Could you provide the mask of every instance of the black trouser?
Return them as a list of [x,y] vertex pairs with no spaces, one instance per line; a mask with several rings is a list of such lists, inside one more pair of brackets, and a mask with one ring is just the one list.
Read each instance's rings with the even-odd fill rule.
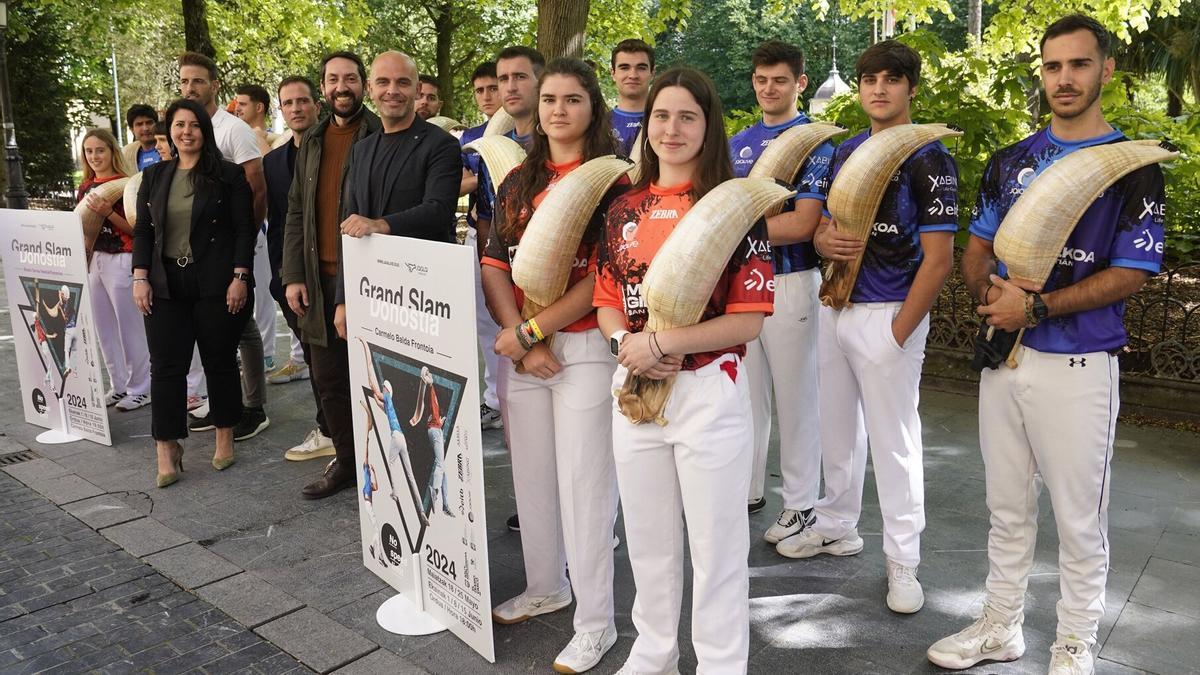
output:
[[347,342],[339,337],[333,325],[336,278],[321,276],[321,283],[327,346],[309,345],[310,371],[312,381],[337,454],[338,465],[342,471],[354,472],[355,457]]
[[302,339],[297,316],[290,307],[283,292],[273,281],[271,291],[274,298],[279,306],[287,324],[297,339],[301,341],[304,363],[309,366],[310,370],[309,380],[316,406],[316,423],[319,431],[328,438],[330,433],[326,423],[317,388],[316,380],[311,376],[311,346]]
[[239,337],[253,310],[253,292],[248,287],[246,305],[235,315],[227,311],[225,295],[204,297],[200,294],[194,264],[183,268],[164,260],[170,298],[153,297],[151,314],[144,318],[151,364],[152,436],[157,440],[172,440],[188,437],[186,401],[187,397],[186,377],[189,370],[194,347],[198,347],[208,385],[211,421],[219,428],[233,427],[241,418],[242,400],[237,355]]

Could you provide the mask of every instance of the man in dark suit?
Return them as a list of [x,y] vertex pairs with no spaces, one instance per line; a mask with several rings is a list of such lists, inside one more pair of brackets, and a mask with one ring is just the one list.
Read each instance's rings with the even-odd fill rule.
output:
[[320,404],[315,381],[311,379],[309,370],[311,361],[310,348],[302,341],[297,317],[287,302],[281,279],[284,233],[288,208],[288,196],[293,179],[297,153],[303,134],[317,122],[319,110],[316,86],[304,76],[293,76],[284,79],[279,85],[277,94],[284,121],[291,133],[290,141],[268,153],[263,161],[268,193],[268,222],[267,241],[271,272],[270,291],[294,336],[288,362],[267,377],[269,384],[280,384],[299,379],[309,379],[317,409],[316,426],[301,443],[289,449],[285,454],[285,460],[301,461],[335,454],[333,444]]

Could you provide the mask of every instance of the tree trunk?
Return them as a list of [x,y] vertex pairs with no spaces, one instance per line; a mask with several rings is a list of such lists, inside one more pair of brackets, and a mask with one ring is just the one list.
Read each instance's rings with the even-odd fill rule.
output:
[[590,0],[538,0],[537,48],[548,61],[558,57],[571,57],[582,58],[585,36]]
[[452,13],[452,7],[449,2],[445,2],[431,12],[436,36],[435,51],[436,71],[440,96],[443,103],[440,114],[449,117],[455,118],[454,99],[454,77],[451,50],[456,25]]
[[187,50],[203,54],[215,60],[216,54],[210,36],[207,18],[206,5],[206,0],[182,0],[185,36],[185,46]]
[[980,41],[982,38],[982,0],[968,0],[967,19],[967,28],[968,34],[973,35]]

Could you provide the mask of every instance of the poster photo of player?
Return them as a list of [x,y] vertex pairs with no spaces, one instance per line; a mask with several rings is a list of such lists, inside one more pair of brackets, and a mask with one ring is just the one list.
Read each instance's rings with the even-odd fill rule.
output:
[[82,287],[78,284],[67,284],[42,279],[21,277],[21,283],[31,304],[21,306],[27,328],[36,345],[44,373],[43,384],[55,395],[61,395],[62,385],[71,374],[79,342],[76,328],[79,305],[82,295]]
[[[369,476],[375,478],[368,513],[389,521],[374,506],[374,496],[387,495],[395,505],[413,552],[418,549],[435,510],[447,518],[454,518],[459,506],[457,477],[451,481],[451,471],[446,470],[445,439],[452,436],[466,380],[464,376],[434,368],[418,361],[356,338],[361,346],[367,369],[368,386],[361,388],[363,408],[368,419],[361,488],[365,498]],[[370,460],[372,446],[379,448],[384,459],[382,472],[375,472]],[[372,521],[373,537],[378,536],[380,526]]]

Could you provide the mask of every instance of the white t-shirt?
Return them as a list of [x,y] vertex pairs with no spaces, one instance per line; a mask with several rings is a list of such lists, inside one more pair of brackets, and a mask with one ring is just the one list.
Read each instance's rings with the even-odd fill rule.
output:
[[217,146],[225,160],[240,164],[262,157],[258,143],[252,130],[244,121],[220,108],[212,117],[212,122]]

